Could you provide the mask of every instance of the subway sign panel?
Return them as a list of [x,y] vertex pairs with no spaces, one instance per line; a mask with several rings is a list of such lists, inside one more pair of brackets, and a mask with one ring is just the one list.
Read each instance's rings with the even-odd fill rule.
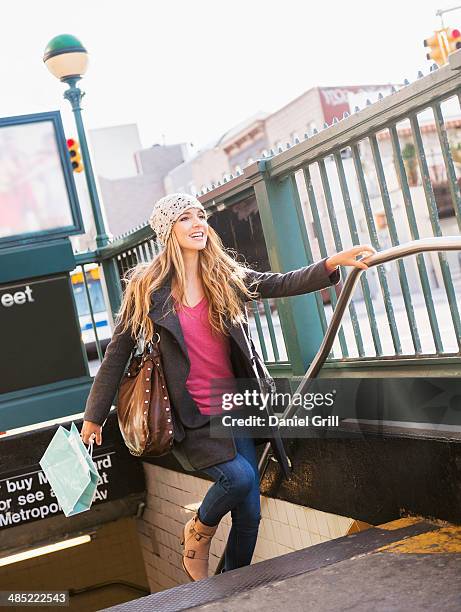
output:
[[[51,517],[62,512],[61,506],[51,488],[43,471],[39,467],[25,473],[21,472],[7,477],[2,477],[0,481],[0,529],[16,526],[33,521]],[[97,489],[93,503],[108,501],[116,497],[116,486],[109,480],[113,474],[114,463],[113,458],[115,451],[101,454],[94,458],[100,476]]]
[[45,278],[36,278],[8,284],[0,285],[0,326],[2,339],[0,353],[0,394],[12,392],[71,379],[87,376],[83,347],[69,277],[64,273]]
[[[52,426],[6,437],[0,441],[1,448],[0,469],[0,533],[5,533],[9,529],[44,519],[57,518],[65,519],[65,525],[73,525],[81,514],[66,518],[39,462],[58,426]],[[94,507],[121,499],[125,499],[130,495],[143,493],[145,489],[143,462],[129,453],[121,437],[115,413],[111,413],[103,429],[103,445],[94,447],[93,456],[99,475],[95,496],[90,510],[83,514],[89,515]],[[80,419],[73,422],[80,430],[82,422]],[[101,519],[101,512],[96,512],[94,517]],[[70,422],[61,424],[68,430]],[[0,536],[0,550],[2,545]]]

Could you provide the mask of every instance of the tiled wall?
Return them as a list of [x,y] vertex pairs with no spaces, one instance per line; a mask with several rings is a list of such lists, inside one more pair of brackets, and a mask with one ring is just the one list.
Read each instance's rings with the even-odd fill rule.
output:
[[[192,516],[212,483],[197,477],[172,471],[158,466],[143,463],[148,491],[146,507],[141,518],[137,520],[140,540],[146,566],[146,572],[152,592],[175,586],[189,581],[181,567],[181,554],[182,548],[179,542],[184,524]],[[261,520],[258,540],[253,559],[253,563],[358,531],[369,526],[349,518],[331,514],[263,496],[261,500]],[[230,529],[231,519],[229,514],[223,518],[212,541],[210,561],[210,570],[214,571],[224,547]]]

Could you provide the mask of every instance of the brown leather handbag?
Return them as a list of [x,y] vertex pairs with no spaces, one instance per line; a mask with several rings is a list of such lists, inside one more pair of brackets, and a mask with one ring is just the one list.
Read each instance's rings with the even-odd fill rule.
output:
[[140,457],[154,457],[164,455],[171,450],[174,440],[174,431],[172,411],[162,366],[159,345],[160,337],[157,332],[153,335],[156,340],[145,344],[142,354],[136,354],[136,348],[132,353],[129,364],[121,380],[118,391],[117,413],[119,426],[123,439],[131,454]]

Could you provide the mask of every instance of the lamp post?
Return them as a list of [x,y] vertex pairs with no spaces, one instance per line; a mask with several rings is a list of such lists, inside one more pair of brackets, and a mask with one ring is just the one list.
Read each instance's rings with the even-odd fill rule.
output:
[[[88,55],[86,50],[77,38],[68,34],[62,34],[53,38],[48,44],[45,50],[43,60],[50,72],[69,86],[63,95],[71,104],[75,119],[84,167],[84,171],[96,230],[96,244],[98,249],[105,246],[109,240],[105,227],[98,194],[81,113],[81,101],[84,94],[76,85],[85,73],[88,65]],[[122,288],[118,271],[115,260],[111,259],[104,259],[101,263],[103,269],[112,315],[118,311],[121,301]]]
[[81,100],[85,94],[77,86],[78,82],[86,72],[88,64],[88,53],[79,40],[73,36],[66,33],[55,37],[49,42],[45,50],[43,60],[50,72],[69,87],[64,94],[64,98],[70,102],[74,114],[83,161],[85,174],[96,230],[96,244],[98,248],[106,245],[109,240],[105,227],[87,142],[81,111]]

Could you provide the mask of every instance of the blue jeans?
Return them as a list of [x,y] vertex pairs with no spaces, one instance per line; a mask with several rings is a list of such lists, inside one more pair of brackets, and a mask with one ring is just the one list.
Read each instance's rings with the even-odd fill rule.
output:
[[201,470],[212,477],[215,481],[206,494],[198,511],[199,520],[209,526],[217,525],[227,512],[231,511],[232,525],[227,544],[223,571],[227,571],[250,564],[256,543],[261,516],[260,511],[260,500],[259,477],[256,452],[254,440],[250,438],[235,438],[237,453],[235,459]]

